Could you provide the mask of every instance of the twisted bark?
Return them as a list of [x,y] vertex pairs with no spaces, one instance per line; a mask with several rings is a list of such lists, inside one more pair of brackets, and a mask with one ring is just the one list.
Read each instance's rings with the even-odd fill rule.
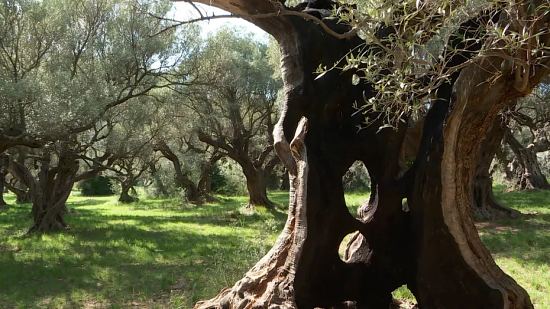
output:
[[32,208],[33,224],[28,232],[47,232],[67,229],[68,227],[64,219],[66,211],[66,203],[76,179],[78,168],[78,163],[75,156],[69,151],[62,151],[58,156],[56,165],[52,167],[52,156],[46,149],[40,159],[40,165],[37,177],[35,177],[25,165],[14,161],[10,161],[9,171],[14,175],[29,188],[32,200]]
[[[401,178],[400,154],[405,136],[405,127],[378,132],[379,122],[357,132],[364,118],[356,113],[353,104],[373,95],[374,89],[369,85],[352,86],[350,73],[331,71],[317,79],[311,74],[317,67],[334,63],[362,41],[356,38],[341,40],[330,36],[316,25],[296,16],[276,16],[254,19],[253,14],[272,12],[278,6],[271,1],[215,0],[209,3],[239,14],[248,15],[249,20],[273,34],[281,46],[286,99],[282,114],[274,132],[274,146],[281,160],[291,175],[297,175],[305,181],[300,207],[292,206],[286,228],[274,248],[237,284],[211,300],[197,304],[196,308],[387,308],[392,302],[391,292],[405,283],[413,293],[422,308],[532,308],[529,295],[498,267],[480,240],[471,217],[475,173],[481,150],[481,144],[496,116],[514,98],[525,94],[547,71],[539,66],[527,76],[497,71],[505,66],[499,57],[485,57],[455,73],[435,91],[436,97],[423,125],[422,140],[413,164]],[[342,177],[352,163],[361,160],[368,169],[374,187],[372,199],[361,210],[360,221],[349,213],[345,204]],[[288,141],[300,128],[299,121],[303,116],[308,119],[304,144],[307,151],[307,168],[304,173],[301,164],[288,155]],[[478,33],[475,20],[459,31],[454,38],[458,45],[453,47],[466,52],[446,61],[452,66],[462,65],[475,54],[479,45],[463,46],[460,38]],[[344,237],[351,232],[356,232],[343,261],[339,258],[338,249]],[[350,29],[327,21],[332,30],[342,33]],[[302,219],[298,225],[289,224],[297,215]],[[291,206],[295,204],[296,194],[291,194]],[[281,265],[293,265],[289,270]]]
[[211,300],[198,302],[194,308],[274,308],[296,308],[295,283],[295,277],[301,256],[303,245],[307,236],[306,198],[308,185],[308,161],[306,148],[304,141],[307,130],[307,120],[303,118],[288,149],[281,150],[280,154],[289,160],[294,160],[296,168],[290,176],[291,187],[290,192],[288,217],[283,231],[270,251],[239,281],[232,287],[224,290],[217,296]]

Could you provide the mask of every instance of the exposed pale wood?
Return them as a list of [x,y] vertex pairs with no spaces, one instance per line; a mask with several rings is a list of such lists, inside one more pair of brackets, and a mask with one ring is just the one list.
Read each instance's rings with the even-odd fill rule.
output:
[[294,293],[294,282],[303,244],[307,236],[307,219],[306,215],[307,181],[308,169],[307,152],[304,140],[307,130],[307,120],[302,118],[290,147],[297,168],[295,174],[290,174],[291,188],[290,192],[288,217],[283,231],[270,251],[239,281],[232,287],[224,290],[217,296],[210,300],[197,303],[195,308],[296,308]]

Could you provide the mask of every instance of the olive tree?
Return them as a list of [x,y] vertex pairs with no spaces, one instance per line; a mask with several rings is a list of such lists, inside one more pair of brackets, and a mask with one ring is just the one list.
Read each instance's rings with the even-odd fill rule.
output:
[[197,78],[197,83],[181,90],[183,104],[191,110],[191,117],[197,117],[195,130],[199,140],[215,148],[224,155],[236,162],[241,168],[246,179],[250,206],[257,205],[273,207],[273,203],[267,197],[267,176],[279,162],[273,150],[273,141],[271,133],[274,128],[277,96],[281,84],[274,76],[274,71],[268,60],[268,48],[265,44],[254,41],[250,38],[228,30],[223,30],[209,38],[198,58],[200,62],[199,67],[203,75]]
[[550,189],[550,186],[537,157],[537,154],[543,152],[550,150],[550,111],[550,93],[548,84],[542,83],[531,95],[521,100],[518,107],[507,113],[510,123],[506,131],[504,140],[509,148],[513,158],[509,164],[510,171],[508,180],[512,182],[512,188],[517,190]]
[[[550,17],[547,1],[489,1],[485,2],[433,1],[363,1],[342,5],[329,1],[311,1],[293,6],[280,1],[253,0],[201,1],[216,6],[249,20],[274,36],[281,46],[285,100],[282,115],[274,130],[274,146],[289,171],[292,185],[287,223],[275,245],[241,280],[212,299],[197,303],[196,308],[242,308],[246,307],[321,308],[341,307],[388,308],[392,301],[391,292],[405,283],[417,298],[420,308],[533,308],[527,292],[498,267],[479,238],[471,217],[470,205],[473,201],[473,181],[483,141],[499,113],[529,92],[548,73],[550,36],[547,25]],[[356,160],[362,161],[368,169],[374,188],[374,197],[360,209],[360,218],[350,214],[345,204],[342,176]],[[421,141],[413,163],[403,172],[398,160],[409,117],[420,106],[428,106]],[[348,233],[354,233],[343,260],[338,255],[339,245]],[[422,47],[441,40],[445,43],[432,51]],[[404,211],[404,198],[410,207]],[[334,8],[341,18],[334,18]],[[325,74],[313,74],[318,69]]]
[[[192,32],[163,31],[166,25],[150,14],[163,15],[172,7],[169,2],[87,1],[37,1],[23,0],[0,2],[0,22],[5,33],[0,40],[0,65],[3,69],[0,74],[0,106],[4,112],[0,118],[0,151],[16,146],[27,146],[44,149],[34,171],[29,169],[29,165],[12,160],[12,174],[30,185],[35,216],[34,230],[43,231],[63,227],[61,210],[75,179],[79,157],[85,150],[79,141],[108,119],[107,112],[114,107],[131,102],[159,88],[164,88],[171,83],[171,69],[177,66],[181,59],[175,55],[183,54],[194,36]],[[39,188],[51,190],[47,199]]]

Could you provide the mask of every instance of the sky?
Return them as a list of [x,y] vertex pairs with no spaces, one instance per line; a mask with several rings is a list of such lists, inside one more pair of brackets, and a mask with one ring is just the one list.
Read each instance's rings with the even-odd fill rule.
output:
[[[210,33],[216,32],[217,30],[226,25],[233,28],[238,28],[248,32],[252,33],[253,37],[259,41],[267,42],[269,37],[267,33],[254,25],[240,18],[224,18],[220,19],[216,19],[208,21],[202,21],[197,23],[202,27],[203,31],[202,33],[205,37]],[[174,2],[174,10],[169,15],[170,17],[180,21],[187,20],[200,17],[199,15],[193,7],[189,3],[183,2]],[[200,4],[196,4],[205,16],[217,15],[227,15],[229,13],[220,9],[205,5]]]

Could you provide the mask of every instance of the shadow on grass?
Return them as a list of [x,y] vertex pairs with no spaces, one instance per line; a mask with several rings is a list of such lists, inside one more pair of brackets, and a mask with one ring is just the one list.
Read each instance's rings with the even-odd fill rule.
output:
[[[0,243],[6,243],[5,250],[0,250],[0,308],[23,307],[81,307],[90,300],[108,306],[126,306],[133,301],[148,301],[167,291],[178,281],[184,307],[190,307],[195,301],[212,296],[223,286],[228,286],[241,277],[243,273],[269,249],[273,238],[282,228],[286,214],[281,210],[259,210],[251,215],[243,215],[238,212],[241,205],[239,198],[228,198],[216,203],[188,207],[174,206],[174,200],[146,200],[130,205],[119,205],[91,198],[82,200],[78,197],[67,204],[76,211],[66,216],[72,229],[66,232],[41,235],[21,236],[20,230],[26,230],[30,224],[30,205],[12,207],[0,215]],[[265,223],[270,219],[274,225],[274,231],[265,231]],[[283,194],[279,194],[279,199],[284,199]]]
[[[271,199],[280,206],[273,210],[259,208],[250,214],[241,214],[241,207],[246,204],[246,197],[229,197],[219,196],[216,202],[199,205],[183,205],[178,199],[144,199],[134,204],[116,204],[116,198],[71,198],[68,204],[75,211],[66,216],[72,230],[63,233],[22,237],[20,233],[30,226],[30,205],[13,205],[0,215],[0,308],[68,307],[73,308],[84,307],[87,302],[96,300],[100,307],[130,307],[132,301],[148,301],[166,293],[177,283],[177,295],[182,297],[181,308],[189,308],[198,300],[214,296],[220,289],[231,285],[270,248],[273,241],[284,225],[288,200],[287,192],[270,193]],[[531,215],[515,220],[503,220],[481,227],[482,238],[493,254],[526,263],[538,265],[547,264],[550,259],[550,193],[502,193],[497,189],[496,195],[504,203]],[[346,203],[353,214],[369,193],[353,193],[346,196]]]
[[237,263],[240,259],[231,252],[247,241],[239,237],[213,235],[203,236],[190,232],[173,233],[169,232],[147,231],[129,226],[111,226],[89,230],[80,230],[73,241],[65,243],[62,249],[44,247],[42,252],[31,258],[24,257],[35,253],[25,251],[35,249],[27,242],[40,242],[42,237],[38,235],[22,244],[20,252],[0,253],[0,262],[2,269],[0,276],[0,300],[2,307],[20,306],[27,307],[41,306],[35,300],[55,298],[68,294],[67,300],[74,299],[78,302],[78,290],[101,295],[105,300],[116,299],[131,300],[140,296],[147,298],[153,297],[154,292],[167,289],[182,274],[191,282],[196,280],[202,268],[213,267],[212,263],[220,263],[211,257],[224,257],[225,263]]
[[481,237],[483,241],[494,255],[502,257],[512,258],[519,261],[535,263],[541,265],[547,265],[550,261],[550,191],[506,192],[504,186],[495,186],[495,194],[498,200],[504,205],[520,211],[523,215],[516,219],[507,219],[495,220],[491,222],[483,222],[478,225]]
[[68,208],[74,207],[78,207],[93,206],[103,203],[101,202],[106,203],[108,202],[110,197],[104,197],[96,198],[88,197],[90,198],[81,199],[77,201],[71,201],[67,203]]

